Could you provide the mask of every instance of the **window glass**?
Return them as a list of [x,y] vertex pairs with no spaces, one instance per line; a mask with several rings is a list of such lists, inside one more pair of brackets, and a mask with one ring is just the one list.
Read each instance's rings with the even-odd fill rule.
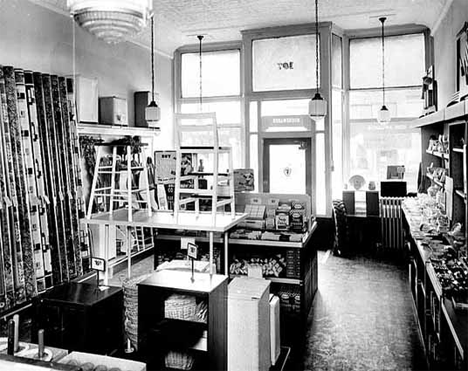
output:
[[259,174],[258,153],[258,135],[255,134],[250,136],[250,146],[249,167],[254,170],[255,188],[255,189],[258,193],[259,189]]
[[343,142],[342,107],[342,98],[341,91],[334,89],[332,92],[332,119],[333,127],[332,125],[333,154],[334,170],[332,174],[332,195],[333,199],[337,199],[341,198],[343,186],[343,180],[342,176],[343,170],[342,162],[343,150]]
[[[424,35],[420,33],[407,35],[385,37],[385,85],[389,87],[408,86],[422,85],[422,77],[425,72],[425,56]],[[378,87],[382,86],[382,46],[380,37],[372,37],[374,38],[350,39],[350,87],[353,89]]]
[[414,128],[414,123],[410,120],[398,121],[393,119],[389,124],[383,125],[379,125],[375,120],[361,121],[351,121],[350,130],[350,176],[357,174],[362,175],[367,183],[372,180],[378,182],[383,179],[386,179],[386,170],[388,165],[405,165],[405,173],[404,178],[407,182],[408,191],[416,191],[417,187],[417,175],[421,158],[420,143],[420,128]]
[[252,69],[253,87],[253,91],[274,91],[283,90],[306,89],[312,88],[316,86],[315,68],[316,64],[315,59],[315,55],[316,35],[301,35],[266,39],[254,40],[252,43],[252,55],[253,65]]
[[323,132],[316,134],[316,167],[315,171],[316,177],[316,215],[326,215],[326,204],[327,200],[326,193],[326,188],[325,155],[325,137]]
[[332,87],[342,88],[342,38],[336,35],[332,35],[332,58],[331,62],[332,70]]
[[[204,97],[229,96],[236,95],[240,95],[240,50],[226,50],[228,51],[202,52],[202,93]],[[198,53],[183,53],[181,56],[181,78],[182,98],[191,98],[200,96],[200,62]]]
[[250,102],[249,111],[250,109],[249,116],[249,123],[250,131],[253,132],[257,132],[258,130],[258,103],[259,102],[255,101],[254,102]]
[[[241,116],[240,101],[236,100],[236,101],[208,102],[203,102],[202,106],[202,112],[216,112],[216,116],[218,125],[229,124],[241,124]],[[200,112],[200,103],[183,103],[181,106],[181,113],[196,113]]]
[[[385,94],[385,100],[386,106],[390,111],[392,118],[415,118],[421,115],[423,107],[423,101],[421,98],[421,88],[417,87],[416,88],[400,89],[386,89]],[[372,91],[350,91],[349,97],[350,103],[350,119],[366,119],[377,118],[377,113],[380,109],[382,105],[383,99],[381,90],[376,90]]]
[[[226,128],[220,127],[218,130],[218,138],[220,146],[228,146],[232,148],[233,162],[234,168],[241,168],[243,165],[242,157],[241,134],[241,128]],[[180,137],[180,141],[185,146],[205,146],[212,142],[212,139],[208,137],[213,134],[208,130],[206,131],[194,131]],[[212,168],[213,159],[211,154],[206,155],[199,155],[199,158],[203,159],[206,171],[210,171]],[[229,168],[227,155],[220,155],[219,167],[219,171],[224,171]]]

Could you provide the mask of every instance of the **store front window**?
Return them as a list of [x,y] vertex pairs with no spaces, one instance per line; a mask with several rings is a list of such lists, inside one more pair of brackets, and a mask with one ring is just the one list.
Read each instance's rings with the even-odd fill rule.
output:
[[349,145],[344,183],[351,176],[358,174],[363,176],[367,182],[385,180],[387,165],[404,165],[406,170],[405,175],[409,191],[415,191],[417,187],[417,175],[421,158],[420,147],[420,129],[414,128],[413,120],[421,115],[423,104],[421,93],[421,79],[425,70],[425,58],[424,35],[419,33],[410,35],[392,36],[385,39],[385,67],[386,105],[391,113],[392,121],[386,125],[381,125],[376,122],[377,113],[382,105],[382,77],[381,42],[380,38],[351,39],[349,44],[350,60],[349,121]]

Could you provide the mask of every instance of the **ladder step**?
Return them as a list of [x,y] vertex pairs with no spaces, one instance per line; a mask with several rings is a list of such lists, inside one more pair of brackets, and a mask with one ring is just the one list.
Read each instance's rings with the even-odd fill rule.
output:
[[97,188],[96,187],[95,192],[105,191],[106,190],[110,190],[113,188],[111,187],[103,187],[101,188]]
[[[118,193],[119,194],[124,194],[128,193],[128,190],[115,189],[114,192]],[[135,193],[142,192],[146,191],[146,189],[133,189],[132,188],[131,193]]]
[[180,206],[183,205],[193,202],[197,201],[196,200],[196,198],[190,197],[188,198],[187,198],[179,200],[179,204]]
[[[182,152],[199,151],[204,151],[213,152],[217,149],[213,146],[181,146],[180,149]],[[222,146],[218,147],[218,151],[224,152],[228,152],[231,151],[231,147],[220,147]]]
[[[193,172],[189,174],[193,176],[212,176],[215,174],[212,172]],[[218,173],[218,176],[227,176],[231,175],[231,173]]]
[[227,198],[229,199],[225,199],[217,202],[216,206],[218,207],[216,208],[230,204],[234,201],[233,200],[232,198]]
[[194,198],[196,195],[199,196],[211,197],[214,195],[213,191],[209,190],[198,190],[190,188],[186,188],[188,189],[180,189],[179,193],[182,194],[189,194],[193,196]]
[[[121,148],[123,147],[124,148],[130,145],[131,146],[130,144],[121,143],[117,143],[107,142],[109,143],[103,142],[98,142],[100,143],[95,143],[94,146],[107,146]],[[144,147],[149,145],[146,143],[139,143],[138,146]]]

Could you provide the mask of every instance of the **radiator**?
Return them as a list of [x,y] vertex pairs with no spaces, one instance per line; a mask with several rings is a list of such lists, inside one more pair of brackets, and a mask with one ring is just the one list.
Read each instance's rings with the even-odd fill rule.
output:
[[403,221],[403,214],[401,206],[402,204],[403,198],[397,197],[381,197],[380,202],[381,230],[382,236],[382,247],[385,249],[404,249]]

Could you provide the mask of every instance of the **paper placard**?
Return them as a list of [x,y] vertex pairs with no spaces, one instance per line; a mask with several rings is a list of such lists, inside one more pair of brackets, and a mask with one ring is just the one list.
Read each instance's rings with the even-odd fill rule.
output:
[[182,251],[183,250],[187,250],[188,248],[188,244],[195,244],[195,238],[191,237],[181,237],[180,242]]
[[187,246],[187,253],[188,257],[189,257],[195,260],[198,258],[198,247],[196,244],[192,243],[188,243]]
[[262,267],[259,265],[248,265],[248,277],[257,278],[263,278],[262,271]]

